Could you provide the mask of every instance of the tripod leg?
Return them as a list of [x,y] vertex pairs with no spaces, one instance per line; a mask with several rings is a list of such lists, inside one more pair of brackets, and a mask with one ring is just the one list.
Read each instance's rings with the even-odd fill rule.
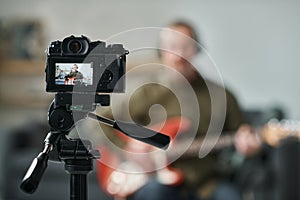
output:
[[70,177],[70,200],[87,200],[87,175],[85,174],[71,174]]
[[87,149],[81,140],[69,140],[66,138],[62,138],[59,143],[60,149],[59,153],[60,157],[65,163],[65,168],[66,172],[70,174],[70,200],[87,200],[87,193],[88,189],[87,182],[87,174],[93,170],[93,160],[95,157],[89,152],[91,151],[89,148]]

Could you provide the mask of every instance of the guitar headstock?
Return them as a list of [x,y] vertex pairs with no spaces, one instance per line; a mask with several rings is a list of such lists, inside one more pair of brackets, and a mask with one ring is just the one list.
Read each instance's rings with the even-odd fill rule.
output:
[[268,144],[272,146],[277,146],[281,140],[289,136],[293,136],[298,138],[300,141],[300,121],[294,120],[283,120],[279,121],[275,119],[272,119],[264,126],[262,132],[262,136],[264,140]]

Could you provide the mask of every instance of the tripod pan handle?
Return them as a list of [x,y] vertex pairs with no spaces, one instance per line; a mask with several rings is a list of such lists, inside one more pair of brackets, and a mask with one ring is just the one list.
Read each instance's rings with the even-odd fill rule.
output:
[[151,145],[165,150],[168,148],[170,141],[170,137],[159,132],[154,131],[137,124],[134,124],[126,122],[119,121],[115,121],[113,128],[121,132],[130,137],[140,141]]
[[25,175],[20,186],[20,187],[24,192],[32,194],[33,193],[34,193],[37,188],[40,181],[47,167],[48,158],[49,158],[48,154],[44,152],[41,152],[33,161],[30,166]]

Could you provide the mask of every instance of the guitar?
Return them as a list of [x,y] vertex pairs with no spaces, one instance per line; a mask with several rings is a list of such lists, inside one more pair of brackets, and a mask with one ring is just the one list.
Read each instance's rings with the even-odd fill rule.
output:
[[[190,124],[186,119],[180,118],[172,118],[165,123],[163,127],[160,124],[152,129],[157,131],[157,128],[160,127],[159,131],[170,136],[173,140],[171,144],[171,150],[166,152],[162,151],[156,154],[151,160],[147,160],[147,163],[151,163],[154,165],[161,166],[163,162],[165,167],[155,171],[155,174],[151,173],[130,173],[122,172],[122,170],[141,171],[141,167],[143,163],[133,162],[127,161],[120,163],[120,170],[111,169],[98,161],[97,169],[102,173],[98,173],[100,184],[105,191],[117,198],[125,198],[143,186],[147,182],[149,177],[154,175],[159,182],[166,185],[180,185],[184,179],[183,172],[168,165],[168,158],[176,155],[180,155],[185,150],[184,155],[185,157],[194,156],[198,156],[200,148],[204,151],[210,150],[213,144],[212,151],[217,151],[229,146],[234,145],[236,134],[232,132],[227,133],[217,138],[212,137],[205,140],[205,145],[203,139],[195,139],[190,146],[186,150],[187,144],[181,143],[176,143],[174,139],[179,129],[184,132],[184,131],[189,129]],[[288,136],[296,136],[300,141],[300,122],[287,120],[279,122],[275,120],[271,120],[256,133],[256,137],[260,142],[264,142],[275,147],[279,144],[280,140]],[[128,151],[136,151],[135,147],[137,147],[143,151],[151,150],[152,147],[139,143],[136,146],[136,141],[132,140],[128,140]],[[111,154],[106,158],[115,159]],[[108,152],[101,151],[103,157]],[[177,148],[172,148],[173,146]]]

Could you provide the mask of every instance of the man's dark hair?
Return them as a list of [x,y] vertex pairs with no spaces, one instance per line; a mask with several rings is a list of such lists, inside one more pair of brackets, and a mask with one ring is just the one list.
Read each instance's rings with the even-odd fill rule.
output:
[[[184,20],[177,20],[171,23],[166,26],[167,28],[176,27],[184,27],[188,29],[190,33],[192,39],[196,41],[197,43],[196,47],[197,49],[197,53],[200,53],[202,49],[201,48],[198,44],[201,44],[202,45],[199,39],[199,37],[193,25],[190,23]],[[158,54],[160,58],[161,56],[161,52],[159,50]]]
[[183,20],[179,20],[175,21],[169,24],[167,27],[177,27],[179,26],[187,28],[189,30],[192,37],[191,38],[195,40],[198,44],[200,42],[199,39],[198,35],[193,25],[190,23]]

